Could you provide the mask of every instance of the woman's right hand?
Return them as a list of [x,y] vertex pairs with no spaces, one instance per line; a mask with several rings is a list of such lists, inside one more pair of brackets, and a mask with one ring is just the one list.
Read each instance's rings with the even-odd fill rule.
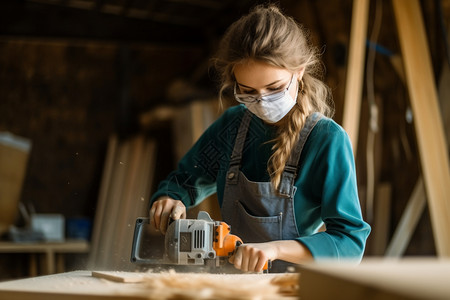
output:
[[180,200],[176,200],[171,198],[167,196],[162,196],[157,199],[153,204],[149,212],[150,222],[151,227],[164,234],[166,233],[170,217],[173,220],[186,218],[186,208],[184,204]]

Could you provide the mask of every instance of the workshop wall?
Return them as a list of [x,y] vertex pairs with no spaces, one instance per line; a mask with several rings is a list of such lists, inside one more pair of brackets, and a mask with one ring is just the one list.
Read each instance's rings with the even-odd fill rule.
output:
[[[172,78],[180,76],[198,60],[201,53],[198,49],[131,46],[125,51],[117,45],[91,44],[64,42],[26,41],[0,41],[0,92],[2,117],[0,119],[0,130],[14,133],[31,139],[33,144],[29,163],[28,172],[24,185],[22,199],[26,203],[32,203],[38,213],[61,213],[67,216],[85,215],[92,216],[95,206],[107,139],[113,133],[118,131],[125,137],[136,132],[137,112],[148,107],[164,98],[166,87]],[[127,79],[122,78],[125,71],[121,66],[125,52],[128,68],[136,68],[128,71]]]
[[[124,139],[138,132],[137,123],[137,112],[148,109],[156,103],[164,102],[166,87],[174,77],[183,76],[202,56],[202,52],[196,47],[177,48],[164,46],[157,47],[141,45],[121,45],[90,42],[27,40],[0,40],[0,131],[6,131],[32,140],[32,145],[21,200],[28,207],[32,206],[37,213],[58,213],[67,217],[87,217],[93,222],[108,138],[116,132]],[[4,255],[0,256],[0,264],[4,261],[6,265],[1,272],[1,278],[20,277],[26,275],[27,255],[14,254],[12,262]],[[172,168],[173,162],[164,158],[158,167],[162,171],[160,177],[165,176],[164,169]],[[169,128],[163,127],[152,135],[168,138]],[[23,226],[25,221],[19,216],[16,225]],[[170,149],[159,147],[170,156]],[[13,264],[21,270],[6,267]],[[16,261],[25,261],[19,267]],[[10,269],[12,273],[3,272]]]

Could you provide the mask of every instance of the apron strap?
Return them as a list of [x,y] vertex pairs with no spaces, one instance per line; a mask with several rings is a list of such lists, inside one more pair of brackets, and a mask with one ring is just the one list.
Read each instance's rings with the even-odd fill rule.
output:
[[252,116],[251,112],[248,110],[246,110],[240,124],[234,146],[229,165],[229,168],[227,174],[227,183],[232,184],[237,184],[239,170],[240,168],[242,156],[242,152],[244,145],[247,133]]
[[308,116],[306,120],[305,124],[300,133],[299,139],[296,145],[292,151],[286,164],[280,182],[279,193],[284,196],[290,197],[293,193],[294,182],[298,172],[298,165],[299,161],[303,148],[310,133],[313,129],[317,123],[323,116],[323,115],[317,112],[315,112]]

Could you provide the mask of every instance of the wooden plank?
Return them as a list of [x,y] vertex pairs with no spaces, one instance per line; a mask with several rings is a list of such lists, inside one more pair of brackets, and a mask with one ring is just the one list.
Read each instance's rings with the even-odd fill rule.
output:
[[388,242],[388,238],[390,231],[391,202],[391,194],[392,188],[390,183],[380,183],[377,187],[376,195],[374,221],[372,228],[371,239],[371,255],[384,255]]
[[30,140],[8,133],[0,132],[0,235],[8,231],[9,227],[14,224],[19,208],[19,203],[23,185],[25,179],[27,166],[32,144]]
[[[438,89],[440,105],[442,116],[447,144],[448,148],[450,144],[450,100],[449,102],[450,96],[450,68],[448,63],[444,63],[443,66],[439,81],[439,85]],[[450,27],[449,25],[447,30],[448,34],[448,38],[450,41]],[[450,0],[448,3],[450,4]]]
[[363,88],[364,70],[365,54],[369,4],[369,0],[354,0],[353,4],[351,30],[346,81],[344,106],[342,126],[347,132],[351,140],[355,156],[356,156],[358,140],[360,116],[362,92]]
[[450,256],[450,205],[448,201],[448,192],[450,185],[450,176],[448,152],[443,129],[437,94],[425,30],[419,0],[393,0],[393,5],[399,36],[399,40],[403,56],[406,77],[411,104],[414,115],[414,123],[417,139],[422,170],[429,207],[436,249],[439,256]]
[[129,261],[135,219],[140,216],[145,216],[152,183],[156,158],[156,145],[153,140],[149,141],[142,135],[130,140],[119,142],[115,136],[111,138],[108,149],[99,197],[99,202],[97,207],[93,237],[94,248],[89,258],[89,268],[123,269],[128,270],[135,267]]
[[121,197],[118,201],[117,214],[114,224],[111,225],[114,233],[114,238],[112,241],[111,249],[114,249],[111,254],[111,260],[108,265],[109,268],[113,270],[121,270],[130,269],[132,263],[127,259],[123,259],[129,257],[131,250],[131,242],[130,238],[134,233],[129,231],[133,226],[135,222],[136,216],[133,217],[132,213],[136,204],[135,192],[138,188],[138,180],[140,176],[140,169],[142,164],[144,143],[145,139],[143,135],[138,135],[129,141],[130,145],[130,153],[129,155],[127,172],[123,182],[117,183],[123,185],[123,192]]
[[[138,189],[136,191],[136,196],[137,202],[134,207],[133,218],[136,219],[137,217],[148,216],[148,211],[147,211],[150,195],[151,197],[152,188],[154,181],[154,177],[156,169],[155,166],[156,166],[157,152],[157,142],[153,139],[147,139],[145,143],[144,150],[143,160],[141,164],[142,168],[140,172]],[[131,230],[130,241],[134,230],[133,225]],[[132,223],[134,225],[134,219]]]
[[120,210],[121,218],[117,223],[117,228],[116,232],[117,236],[116,242],[114,246],[115,251],[114,256],[114,269],[125,270],[133,270],[137,267],[129,261],[130,256],[136,218],[142,216],[147,216],[147,212],[148,200],[150,196],[150,192],[153,181],[153,175],[155,170],[156,154],[156,144],[154,140],[147,140],[143,135],[138,138],[137,144],[134,145],[133,166],[128,175],[128,179],[125,185],[127,193],[122,200],[123,207]]
[[389,257],[401,257],[404,253],[418,224],[419,220],[423,213],[426,205],[426,201],[425,190],[423,180],[421,176],[417,182],[412,194],[409,200],[395,231],[391,241],[387,247],[385,255]]
[[129,283],[136,283],[143,282],[146,278],[146,277],[145,273],[128,272],[116,271],[92,271],[92,276],[97,278],[101,278],[109,280],[116,282]]
[[119,213],[119,205],[123,192],[123,183],[125,179],[129,165],[130,154],[130,145],[129,141],[124,141],[118,144],[118,153],[114,160],[114,170],[112,176],[110,190],[107,199],[107,204],[103,212],[104,215],[102,224],[99,224],[100,228],[100,238],[98,246],[98,252],[94,262],[93,263],[93,267],[102,268],[108,268],[111,261],[114,249],[111,247],[115,238],[114,225]]
[[103,220],[105,216],[104,212],[106,208],[107,202],[110,195],[110,189],[112,182],[112,178],[115,167],[115,161],[118,149],[118,141],[117,136],[114,135],[109,138],[101,181],[100,188],[96,210],[95,216],[93,224],[92,239],[91,237],[92,248],[91,252],[89,256],[89,260],[88,265],[93,266],[98,258],[98,252],[100,245],[102,230]]
[[450,261],[446,259],[413,259],[407,260],[373,259],[363,261],[360,265],[348,264],[336,262],[300,265],[301,280],[300,299],[317,300],[327,299],[340,300],[358,300],[362,299],[381,300],[407,300],[450,299],[450,286],[447,281],[450,276]]

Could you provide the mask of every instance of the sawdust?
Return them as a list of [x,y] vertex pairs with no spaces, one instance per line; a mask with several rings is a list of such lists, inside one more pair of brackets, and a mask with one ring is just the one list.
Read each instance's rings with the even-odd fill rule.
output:
[[300,282],[300,275],[301,274],[297,273],[288,274],[281,274],[276,276],[271,280],[271,284],[277,286],[278,286],[278,293],[282,295],[289,296],[299,296]]
[[217,299],[258,300],[281,299],[288,296],[294,297],[299,295],[299,273],[275,274],[214,274],[192,273],[177,273],[174,271],[160,273],[147,273],[141,285],[143,294],[150,300],[157,299],[165,300],[178,299],[183,299],[187,300],[196,299],[204,300]]

